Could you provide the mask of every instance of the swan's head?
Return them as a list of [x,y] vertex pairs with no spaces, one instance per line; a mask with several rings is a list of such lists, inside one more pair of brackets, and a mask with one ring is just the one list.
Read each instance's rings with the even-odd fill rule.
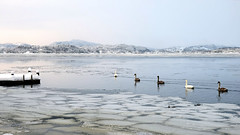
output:
[[218,81],[218,84],[220,84],[220,81]]
[[159,78],[159,76],[156,77]]
[[136,76],[136,74],[133,75]]

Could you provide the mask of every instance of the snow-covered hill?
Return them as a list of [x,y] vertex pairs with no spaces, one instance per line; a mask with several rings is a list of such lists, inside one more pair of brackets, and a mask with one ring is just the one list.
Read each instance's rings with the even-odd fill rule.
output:
[[61,41],[55,42],[49,45],[51,46],[66,45],[70,45],[78,47],[85,46],[91,46],[100,45],[100,44],[92,42],[85,41],[81,40],[73,40],[69,41]]
[[240,47],[228,47],[213,45],[203,45],[184,47],[174,47],[162,49],[149,49],[145,47],[139,46],[122,44],[114,45],[103,45],[95,43],[79,40],[70,40],[72,41],[68,41],[56,42],[46,46],[41,46],[25,44],[0,44],[0,53],[71,53],[92,54],[160,54],[173,53],[177,54],[194,53],[239,53],[240,55]]
[[224,48],[226,48],[226,46],[209,45],[208,45],[197,45],[197,46],[181,47],[174,47],[162,49],[157,49],[156,52],[159,53],[210,53],[220,49],[225,50]]
[[162,49],[157,49],[156,48],[155,53],[227,53],[229,52],[234,53],[232,52],[240,53],[239,49],[240,47],[230,47],[219,45],[195,45],[197,46],[181,47],[174,47]]
[[0,44],[0,49],[7,48],[12,48],[18,46],[16,45],[11,43],[8,43],[4,44]]
[[92,46],[88,47],[90,46],[84,46],[79,48],[86,50],[91,53],[114,53],[112,54],[121,53],[131,53],[138,54],[150,52],[150,50],[149,49],[145,47],[129,45],[124,44],[121,44],[117,45],[104,45]]
[[144,47],[129,45],[122,44],[118,45],[80,45],[78,46],[66,44],[63,45],[59,44],[57,45],[40,46],[32,45],[23,45],[17,46],[17,45],[10,47],[2,46],[4,47],[0,48],[0,53],[43,53],[87,53],[97,53],[95,54],[104,53],[113,53],[111,54],[126,53],[140,54],[144,53],[149,52],[151,51],[145,47]]
[[216,50],[225,46],[208,45],[199,45],[197,46],[193,46],[187,47],[183,49],[183,52],[196,52],[199,51],[197,52],[205,51],[209,51]]

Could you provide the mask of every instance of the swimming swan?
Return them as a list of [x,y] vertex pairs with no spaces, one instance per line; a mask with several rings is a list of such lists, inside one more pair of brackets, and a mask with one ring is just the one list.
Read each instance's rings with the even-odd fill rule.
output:
[[135,82],[140,82],[140,79],[136,77],[136,74],[134,74],[135,78]]
[[218,81],[218,91],[221,92],[228,92],[228,89],[223,87],[222,88],[220,87],[221,85],[220,81]]
[[157,84],[165,84],[165,82],[163,81],[159,81],[159,76],[157,76]]
[[115,71],[114,76],[116,78],[118,76],[116,72],[118,71]]
[[186,81],[185,88],[188,89],[194,89],[194,86],[190,85],[187,84],[187,79]]

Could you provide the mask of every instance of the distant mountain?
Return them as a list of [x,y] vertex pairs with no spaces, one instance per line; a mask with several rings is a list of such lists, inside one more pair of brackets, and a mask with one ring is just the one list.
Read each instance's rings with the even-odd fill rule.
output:
[[137,54],[141,54],[149,52],[151,52],[148,48],[144,47],[137,46],[131,45],[119,44],[121,45],[103,45],[91,44],[85,45],[87,44],[81,45],[78,44],[78,46],[69,44],[57,44],[53,45],[53,44],[46,46],[40,46],[24,44],[22,45],[2,46],[4,47],[0,48],[0,53],[82,53],[87,54],[91,53],[98,54],[104,53],[119,54],[119,53],[123,54],[128,53]]
[[84,46],[91,46],[100,45],[100,44],[92,42],[85,41],[81,40],[73,40],[69,41],[63,41],[55,42],[49,45],[51,46],[66,45],[72,45],[77,47]]
[[5,44],[0,44],[0,48],[12,48],[18,46],[16,45],[11,43],[7,43]]
[[69,41],[55,42],[49,45],[45,46],[41,46],[25,44],[0,44],[0,53],[70,53],[91,54],[165,54],[169,53],[178,54],[205,53],[236,53],[240,54],[240,47],[230,47],[214,45],[203,45],[184,47],[174,47],[162,49],[150,49],[145,47],[139,46],[122,44],[114,45],[105,45],[79,40],[73,40]]
[[216,50],[211,51],[214,53],[240,53],[240,47],[222,47],[224,48],[220,48]]
[[184,49],[184,47],[169,47],[171,48],[160,49],[156,49],[155,52],[158,53],[179,53],[183,51]]
[[217,50],[221,48],[224,48],[225,46],[209,45],[197,45],[197,46],[181,47],[174,47],[162,49],[155,50],[160,53],[189,53],[204,52],[210,52],[214,50]]
[[210,51],[218,49],[224,47],[224,46],[209,45],[199,45],[197,46],[193,46],[187,47],[183,49],[183,52],[197,52],[206,51]]
[[106,45],[90,46],[84,46],[79,48],[85,51],[83,52],[96,53],[111,53],[115,54],[120,53],[128,53],[139,54],[149,52],[151,51],[149,49],[145,47],[136,46],[132,45],[120,44],[118,45]]

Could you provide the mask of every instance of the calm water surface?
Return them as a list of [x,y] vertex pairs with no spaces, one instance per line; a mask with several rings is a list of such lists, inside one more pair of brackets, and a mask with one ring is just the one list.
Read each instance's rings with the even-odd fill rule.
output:
[[[38,68],[41,72],[41,76],[42,80],[39,88],[81,89],[88,90],[92,89],[97,90],[99,89],[128,91],[139,94],[159,95],[165,97],[177,97],[186,98],[188,101],[200,103],[215,103],[219,102],[228,103],[240,104],[240,58],[238,57],[223,58],[207,57],[162,57],[132,57],[102,56],[104,57],[96,56],[34,56],[2,56],[0,61],[1,65],[1,73],[7,73],[11,71],[20,72],[26,72],[28,67],[32,67],[34,71]],[[217,81],[221,81],[223,87],[230,89],[228,93],[219,94],[217,90],[218,85]],[[195,90],[185,90],[184,85],[187,78],[188,83],[195,86]],[[160,75],[160,80],[164,80],[166,84],[158,87],[156,83],[157,75]],[[142,82],[135,84],[133,75],[135,72]],[[118,76],[117,78],[112,77],[116,69]]]
[[[44,129],[49,129],[43,134],[58,134],[60,133],[67,134],[66,129],[58,129],[59,120],[71,120],[75,121],[74,126],[81,127],[81,122],[72,117],[73,111],[71,107],[75,106],[80,109],[79,101],[83,102],[88,105],[82,107],[87,112],[79,111],[86,116],[78,117],[83,118],[90,117],[90,128],[93,123],[102,128],[106,125],[115,125],[112,123],[117,123],[118,127],[130,125],[130,129],[124,130],[114,129],[122,133],[146,134],[163,133],[173,133],[165,131],[166,127],[171,127],[171,120],[167,125],[157,124],[144,118],[144,116],[149,116],[150,119],[154,119],[155,115],[162,114],[162,108],[153,115],[149,113],[143,115],[136,112],[143,112],[145,104],[140,103],[142,109],[138,110],[130,116],[123,115],[122,112],[131,112],[130,107],[124,110],[126,106],[135,106],[141,100],[147,103],[146,106],[151,106],[159,109],[160,107],[155,106],[155,102],[168,102],[160,104],[166,108],[174,102],[179,102],[180,106],[184,104],[206,104],[225,103],[240,106],[240,57],[154,57],[132,56],[90,56],[67,55],[0,55],[0,73],[8,73],[14,70],[16,74],[26,72],[29,66],[34,70],[40,70],[41,80],[41,85],[28,86],[10,87],[0,87],[3,109],[1,111],[3,117],[7,111],[12,110],[13,112],[17,110],[19,115],[26,116],[30,110],[24,113],[20,105],[33,107],[32,110],[37,106],[41,108],[38,112],[44,108],[49,111],[48,105],[50,104],[61,110],[65,110],[64,115],[60,114],[55,117],[47,113],[40,114],[45,116],[35,116],[43,121],[39,122],[45,125]],[[88,111],[92,110],[101,105],[99,110],[108,117],[107,122],[105,117],[99,121],[92,122],[92,117],[86,115]],[[228,93],[217,93],[218,81],[221,81],[222,86],[229,89]],[[136,121],[154,123],[156,128],[150,129],[145,129],[146,125],[142,124],[134,123]],[[110,112],[117,108],[121,108],[117,114],[113,112],[105,114],[103,105],[111,106],[104,109],[112,109]],[[198,121],[207,121],[214,111],[222,109],[215,106],[209,106],[206,110],[217,107],[204,119]],[[186,78],[188,83],[195,86],[195,90],[186,90],[184,87]],[[26,127],[26,133],[35,135],[34,127]],[[161,80],[165,80],[165,85],[157,85],[156,81],[159,74]],[[134,72],[142,81],[138,83],[134,83]],[[119,121],[111,121],[118,116],[118,120],[133,119],[126,123]],[[206,124],[205,128],[191,134],[204,133],[209,124]],[[106,98],[107,94],[109,97],[109,102],[95,100]],[[179,134],[187,129],[180,126],[180,131],[172,134]],[[214,131],[213,128],[210,134],[226,133],[227,132]],[[94,134],[101,131],[91,132],[81,129],[88,134]],[[69,134],[79,133],[72,128]],[[117,71],[118,77],[113,77],[115,70]],[[166,120],[173,116],[166,116],[166,118],[157,119]],[[82,99],[73,99],[80,95]],[[173,123],[180,120],[173,119]],[[179,110],[184,115],[185,111]],[[34,123],[34,119],[28,120]],[[158,131],[160,125],[162,130]],[[18,102],[23,98],[22,103]],[[69,127],[65,125],[59,127]],[[0,127],[0,132],[4,133]],[[28,105],[29,101],[33,104]],[[118,96],[122,98],[117,100]],[[27,120],[18,118],[18,120]],[[135,100],[136,96],[139,100]],[[124,102],[120,104],[122,99]],[[92,115],[96,115],[95,111]],[[70,109],[65,106],[70,106]],[[237,118],[240,118],[238,113]],[[48,115],[48,118],[43,117]],[[31,96],[36,97],[32,99]],[[239,110],[234,111],[239,112]]]

